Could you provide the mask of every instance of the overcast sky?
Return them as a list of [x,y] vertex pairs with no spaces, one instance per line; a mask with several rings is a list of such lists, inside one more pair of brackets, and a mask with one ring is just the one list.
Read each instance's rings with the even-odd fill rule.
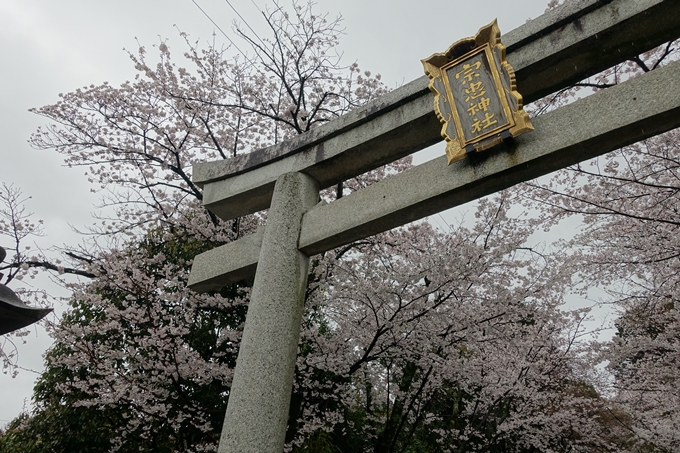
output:
[[[178,30],[189,33],[193,39],[209,40],[215,30],[217,41],[227,43],[226,39],[197,6],[201,7],[221,29],[229,34],[236,15],[225,0],[1,0],[0,5],[0,154],[0,181],[21,188],[25,196],[33,197],[27,202],[28,209],[45,222],[45,237],[36,241],[36,246],[45,247],[80,241],[70,226],[82,228],[90,224],[97,200],[81,171],[63,167],[62,157],[54,152],[33,150],[26,141],[37,127],[46,123],[44,119],[28,112],[29,108],[55,103],[59,95],[86,85],[108,82],[117,85],[134,77],[135,72],[124,49],[135,51],[139,43],[149,47],[166,37],[171,48],[183,50]],[[398,0],[320,0],[317,5],[318,13],[343,14],[346,35],[340,43],[346,65],[357,61],[362,69],[381,74],[388,87],[394,88],[421,76],[423,72],[420,60],[445,49],[458,39],[474,35],[479,28],[497,18],[502,32],[506,32],[543,13],[547,0],[406,1]],[[24,405],[29,409],[32,386],[37,374],[22,370],[16,379],[0,375],[0,428],[17,415]],[[42,355],[49,346],[50,338],[37,327],[20,349],[20,366],[38,371],[42,368]],[[256,9],[266,7],[264,0],[229,0],[254,28],[260,29],[263,23]],[[35,285],[47,286],[48,282],[40,279]]]

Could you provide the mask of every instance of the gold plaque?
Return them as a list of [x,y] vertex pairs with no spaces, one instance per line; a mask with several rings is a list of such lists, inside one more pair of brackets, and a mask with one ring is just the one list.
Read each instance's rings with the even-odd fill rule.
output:
[[467,153],[480,152],[533,129],[528,116],[522,107],[522,97],[516,90],[516,83],[513,69],[505,59],[505,48],[500,41],[500,31],[495,19],[492,23],[480,29],[476,36],[460,40],[449,47],[445,53],[437,53],[422,61],[426,73],[430,78],[429,88],[435,94],[434,107],[436,113],[443,125],[441,133],[447,144],[446,150],[449,164],[465,157]]

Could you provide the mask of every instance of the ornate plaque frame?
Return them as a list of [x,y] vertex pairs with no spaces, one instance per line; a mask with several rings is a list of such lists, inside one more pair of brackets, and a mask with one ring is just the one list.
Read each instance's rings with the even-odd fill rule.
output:
[[429,88],[435,95],[434,108],[439,120],[443,123],[441,134],[447,143],[446,150],[449,164],[463,158],[469,153],[484,151],[521,134],[533,130],[529,117],[522,107],[522,97],[517,91],[514,71],[505,58],[506,48],[500,43],[500,32],[496,19],[489,25],[482,27],[474,37],[462,39],[450,46],[445,53],[436,53],[422,61],[426,73],[430,78]]

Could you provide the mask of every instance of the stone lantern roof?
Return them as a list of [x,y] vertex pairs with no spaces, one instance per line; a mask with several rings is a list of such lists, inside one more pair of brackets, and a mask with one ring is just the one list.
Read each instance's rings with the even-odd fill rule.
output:
[[[0,284],[0,335],[25,327],[38,321],[53,310],[49,308],[31,307],[22,302],[14,292],[4,284]],[[6,253],[4,249],[0,246],[0,263],[4,260]]]

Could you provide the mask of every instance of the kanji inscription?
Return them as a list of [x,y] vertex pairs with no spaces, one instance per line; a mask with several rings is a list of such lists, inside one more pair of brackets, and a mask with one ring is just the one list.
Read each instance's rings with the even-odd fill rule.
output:
[[441,132],[447,143],[448,164],[464,157],[468,153],[486,150],[525,132],[533,130],[527,114],[522,110],[522,97],[516,90],[514,72],[511,67],[505,60],[505,48],[500,42],[500,33],[496,21],[481,29],[475,37],[461,40],[452,45],[445,54],[436,54],[423,61],[425,71],[431,79],[429,87],[435,93],[435,110],[440,120],[444,124]]

